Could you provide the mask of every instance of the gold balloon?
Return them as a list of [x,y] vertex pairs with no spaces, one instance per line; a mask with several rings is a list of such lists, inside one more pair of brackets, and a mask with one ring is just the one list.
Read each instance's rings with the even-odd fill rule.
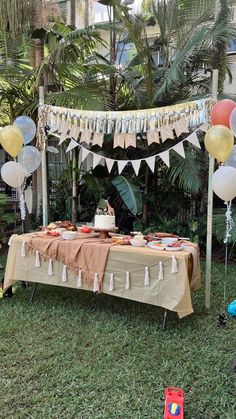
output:
[[0,143],[7,153],[8,153],[13,157],[15,158],[19,153],[23,145],[24,141],[23,136],[19,128],[16,127],[11,125],[9,125],[5,127],[0,131]]
[[234,137],[232,132],[229,128],[222,125],[215,125],[209,129],[206,133],[204,141],[207,151],[216,158],[219,162],[223,162],[227,160],[233,148],[234,142]]

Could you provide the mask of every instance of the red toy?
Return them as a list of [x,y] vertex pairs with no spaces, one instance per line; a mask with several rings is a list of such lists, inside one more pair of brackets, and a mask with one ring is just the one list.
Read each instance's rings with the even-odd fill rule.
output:
[[165,390],[165,402],[164,419],[184,419],[184,392],[182,389],[174,387],[167,387]]

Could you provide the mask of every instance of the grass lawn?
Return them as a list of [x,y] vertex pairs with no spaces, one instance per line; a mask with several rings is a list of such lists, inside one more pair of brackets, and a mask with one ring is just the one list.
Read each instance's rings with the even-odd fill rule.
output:
[[[28,300],[32,289],[24,289],[18,286],[12,299],[0,299],[0,346],[1,358],[0,391],[0,418],[64,419],[77,418],[128,419],[163,418],[163,398],[165,386],[181,386],[185,391],[185,419],[236,419],[236,376],[231,371],[231,366],[236,357],[236,321],[229,318],[226,329],[217,326],[217,314],[225,308],[223,301],[223,288],[224,266],[220,264],[213,264],[212,307],[209,314],[204,307],[204,288],[193,295],[195,314],[181,320],[174,313],[170,313],[167,332],[163,332],[160,327],[162,319],[163,310],[155,307],[102,295],[96,296],[91,293],[49,286],[39,286],[34,303],[30,305]],[[227,293],[227,303],[236,298],[235,265],[229,265]]]

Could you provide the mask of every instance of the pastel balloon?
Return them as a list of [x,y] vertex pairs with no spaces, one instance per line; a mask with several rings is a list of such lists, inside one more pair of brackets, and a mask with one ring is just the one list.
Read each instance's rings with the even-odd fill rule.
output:
[[36,147],[30,146],[27,146],[23,147],[18,156],[18,161],[25,169],[28,173],[31,173],[35,171],[39,166],[41,162],[41,155],[39,151]]
[[233,110],[230,115],[230,127],[234,135],[236,135],[236,108],[234,109]]
[[228,158],[225,163],[226,166],[230,166],[236,168],[236,147],[235,144]]
[[206,133],[204,141],[207,151],[217,159],[218,161],[223,162],[228,158],[233,148],[234,142],[234,137],[232,131],[228,128],[222,125],[217,125],[210,128]]
[[232,167],[228,166],[221,166],[220,168],[215,171],[212,177],[212,184],[213,190],[218,197],[220,198],[224,201],[230,201],[234,198],[236,197],[236,169]]
[[230,117],[231,113],[236,106],[236,102],[232,100],[228,99],[223,99],[215,104],[212,109],[211,116],[211,124],[214,125],[223,125],[227,127],[230,127]]
[[4,182],[10,186],[14,188],[18,188],[22,185],[27,174],[23,167],[18,163],[14,161],[9,161],[4,164],[1,169],[1,176]]
[[10,125],[9,125],[5,127],[0,131],[0,143],[7,153],[11,155],[11,156],[15,158],[17,156],[21,149],[23,145],[23,136],[21,132],[17,127]]
[[30,117],[26,116],[19,116],[21,117],[17,117],[13,124],[13,125],[17,127],[21,130],[24,140],[24,144],[27,144],[31,142],[35,136],[36,134],[36,126],[34,122]]

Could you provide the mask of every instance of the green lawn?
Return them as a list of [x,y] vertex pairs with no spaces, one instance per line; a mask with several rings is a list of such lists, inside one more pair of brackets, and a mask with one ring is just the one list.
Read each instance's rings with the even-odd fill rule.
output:
[[[215,264],[213,269],[212,308],[209,314],[204,308],[204,289],[193,295],[195,314],[180,321],[174,313],[170,313],[167,332],[162,332],[161,326],[163,310],[150,306],[103,295],[96,296],[91,293],[47,286],[39,286],[33,305],[29,304],[30,289],[16,288],[14,299],[0,299],[0,337],[1,359],[0,390],[0,418],[65,419],[75,418],[130,419],[146,418],[161,419],[163,415],[163,397],[165,387],[169,385],[182,387],[185,391],[185,419],[236,419],[236,405],[235,388],[236,377],[231,371],[231,366],[236,357],[236,321],[229,318],[226,329],[217,326],[217,315],[223,308],[223,265]],[[232,301],[236,296],[235,265],[230,265],[227,292],[227,303]]]

